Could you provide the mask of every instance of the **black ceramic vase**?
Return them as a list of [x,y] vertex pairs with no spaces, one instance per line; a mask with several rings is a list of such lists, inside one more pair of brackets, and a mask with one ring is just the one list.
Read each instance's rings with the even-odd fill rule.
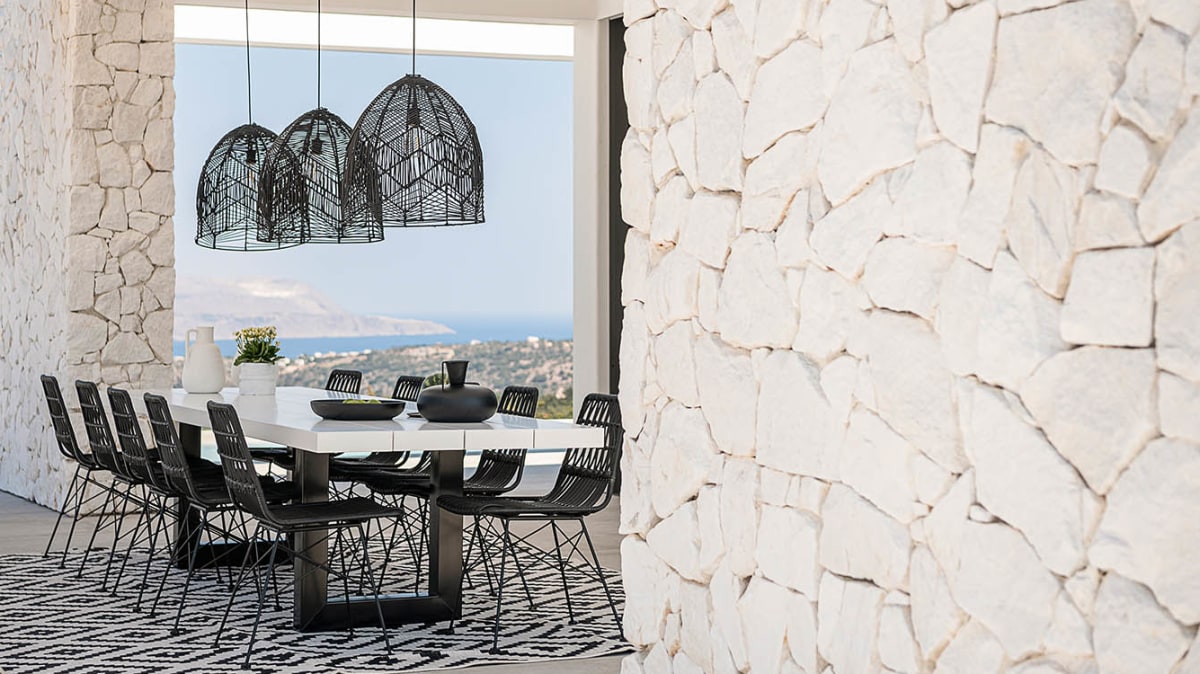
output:
[[496,412],[498,405],[497,397],[491,389],[482,386],[466,383],[468,360],[451,360],[442,362],[444,379],[443,384],[424,388],[417,397],[418,410],[424,419],[434,422],[478,422],[491,418]]

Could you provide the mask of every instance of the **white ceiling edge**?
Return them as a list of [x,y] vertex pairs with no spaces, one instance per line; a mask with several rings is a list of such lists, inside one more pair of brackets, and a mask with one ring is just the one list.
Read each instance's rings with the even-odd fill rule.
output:
[[[416,46],[418,53],[565,60],[572,59],[574,47],[574,30],[570,24],[487,21],[422,17],[417,18]],[[321,25],[321,43],[324,48],[336,50],[409,52],[412,48],[412,19],[406,16],[366,15],[323,10]],[[246,17],[242,8],[187,4],[177,4],[175,8],[175,41],[181,43],[222,44],[244,44],[246,37]],[[248,15],[251,41],[253,45],[301,48],[314,48],[317,41],[317,14],[311,11],[254,8]]]
[[[622,11],[622,0],[417,0],[417,14],[421,17],[470,20],[551,23],[561,23],[605,19],[620,15]],[[401,0],[322,0],[322,10],[326,12],[383,16],[410,16],[412,3]],[[250,8],[302,11],[315,11],[317,0],[250,0]],[[188,4],[222,7],[243,8],[243,0],[200,0]]]

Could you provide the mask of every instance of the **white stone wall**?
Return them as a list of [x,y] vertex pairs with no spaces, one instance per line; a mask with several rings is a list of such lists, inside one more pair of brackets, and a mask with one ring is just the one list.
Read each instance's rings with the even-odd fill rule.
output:
[[74,402],[73,379],[86,378],[110,385],[159,386],[170,385],[174,284],[173,190],[173,5],[171,0],[41,0],[18,3],[6,11],[0,41],[5,56],[0,138],[7,197],[2,203],[6,235],[0,253],[2,289],[0,376],[0,489],[56,506],[71,474],[54,447],[37,374],[57,373],[69,400]]
[[625,636],[641,650],[625,662],[625,673],[758,672],[992,674],[1178,674],[1200,672],[1200,443],[1200,41],[1200,2],[1187,0],[626,0],[625,87],[632,127],[622,153],[622,207],[627,223],[621,397],[627,432],[622,503]]

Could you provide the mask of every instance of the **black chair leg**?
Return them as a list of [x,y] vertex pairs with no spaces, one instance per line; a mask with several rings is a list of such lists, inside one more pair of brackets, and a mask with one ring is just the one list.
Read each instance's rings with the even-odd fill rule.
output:
[[85,473],[78,487],[76,497],[75,506],[67,536],[67,540],[65,541],[59,563],[59,569],[65,568],[66,560],[76,528],[81,516],[82,508],[84,503],[94,498],[99,498],[99,493],[89,498],[86,497],[88,484],[93,483],[90,470]]
[[95,542],[97,534],[102,527],[104,520],[109,514],[108,509],[113,500],[116,490],[116,486],[110,486],[107,491],[106,495],[92,533],[82,555],[76,577],[78,579],[82,577],[83,570],[91,550]]
[[[187,573],[177,609],[175,619],[171,633],[174,636],[179,634],[179,629],[183,608],[186,602],[187,596],[194,573],[198,554],[201,547],[199,538],[200,530],[194,538],[189,538],[188,544],[190,548],[188,559]],[[200,527],[202,531],[204,527],[204,522],[200,522]],[[249,548],[246,553],[249,554]]]
[[504,533],[502,543],[503,549],[502,549],[500,570],[497,588],[497,596],[496,609],[493,624],[493,644],[488,653],[499,654],[498,639],[500,620],[502,605],[504,583],[506,572],[507,550],[511,542],[508,533],[509,527],[506,519],[503,523]]
[[370,589],[376,606],[379,622],[389,659],[393,653],[388,634],[380,597],[380,585],[376,583],[371,568],[368,538],[365,528],[359,524],[359,532],[362,542],[363,564],[364,574],[371,585]]
[[[167,513],[167,508],[164,506],[159,512],[155,520],[149,543],[150,549],[150,553],[145,564],[136,602],[133,609],[134,612],[140,612],[145,592],[148,582],[149,574],[157,547],[158,540],[160,535],[164,535],[168,520]],[[169,548],[170,543],[169,536],[166,543]]]
[[133,500],[132,493],[133,485],[129,484],[125,490],[120,512],[116,519],[116,523],[113,543],[110,549],[104,575],[101,584],[101,591],[106,590],[111,571],[115,553],[121,539],[124,526],[124,521],[128,515],[128,508]]
[[[153,506],[151,494],[147,492],[146,505],[139,509],[138,515],[123,557],[114,581],[110,596],[115,597],[123,577],[129,559],[132,555],[144,522],[148,535],[150,528],[150,511]],[[116,547],[114,543],[114,553]]]
[[219,647],[219,642],[232,608],[237,593],[250,569],[251,552],[256,549],[257,539],[259,528],[257,524],[254,530],[247,538],[248,543],[246,549],[239,574],[230,593],[223,616],[218,628],[214,641],[213,648]]
[[615,621],[618,630],[618,634],[622,634],[622,626],[620,617],[617,611],[615,602],[612,596],[602,567],[584,520],[580,518],[579,523],[590,552],[597,574],[600,580]]
[[[561,548],[558,531],[557,522],[551,520],[551,527],[554,539],[555,553],[559,569],[560,576],[569,614],[569,624],[573,625],[576,623],[573,611],[573,607],[568,583],[566,576],[566,565],[561,552]],[[570,556],[568,553],[568,560]]]
[[[249,669],[251,656],[256,638],[257,630],[261,621],[264,605],[266,601],[267,583],[266,578],[259,581],[261,556],[254,565],[254,572],[259,591],[256,614],[242,667],[242,669]],[[273,567],[276,553],[279,545],[279,539],[275,538],[272,542],[269,552],[268,567]]]
[[[71,509],[72,498],[76,496],[76,491],[79,480],[79,475],[82,468],[78,463],[76,467],[66,493],[63,504],[58,514],[42,556],[44,558],[48,557],[53,543],[62,520],[67,511]],[[69,546],[69,539],[68,542],[64,549]]]
[[166,580],[172,570],[190,550],[193,545],[190,531],[191,525],[186,513],[181,514],[183,530],[180,538],[172,548],[172,552],[161,577],[149,615],[152,618],[157,616],[157,608],[161,599]]

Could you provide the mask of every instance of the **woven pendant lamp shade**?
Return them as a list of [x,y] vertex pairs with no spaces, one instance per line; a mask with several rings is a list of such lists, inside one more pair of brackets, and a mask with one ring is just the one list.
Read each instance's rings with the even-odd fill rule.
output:
[[[378,217],[365,217],[349,220],[343,218],[342,177],[351,128],[338,116],[321,106],[302,115],[290,124],[277,138],[267,154],[260,182],[262,219],[274,230],[281,219],[286,222],[297,206],[291,186],[299,185],[306,201],[298,207],[306,209],[309,232],[308,243],[369,243],[384,240],[383,227]],[[367,213],[378,213],[378,191],[366,190],[363,198],[369,202]]]
[[[343,180],[348,219],[357,225],[371,222],[377,215],[385,227],[441,226],[475,224],[484,222],[483,158],[475,127],[461,106],[440,86],[418,75],[408,75],[385,88],[365,109],[355,126],[350,140]],[[373,197],[377,194],[379,198],[378,212]]]
[[[197,244],[207,248],[242,251],[275,250],[302,244],[309,238],[308,211],[302,182],[294,179],[278,181],[274,188],[288,205],[277,212],[273,220],[267,221],[260,217],[260,176],[269,151],[276,138],[274,133],[256,124],[251,123],[240,126],[226,134],[214,147],[204,164],[197,189]],[[283,161],[292,164],[292,175],[300,175],[299,162],[291,151],[287,150]]]

